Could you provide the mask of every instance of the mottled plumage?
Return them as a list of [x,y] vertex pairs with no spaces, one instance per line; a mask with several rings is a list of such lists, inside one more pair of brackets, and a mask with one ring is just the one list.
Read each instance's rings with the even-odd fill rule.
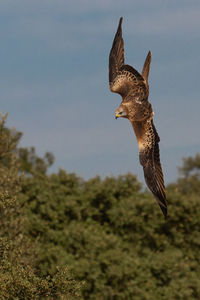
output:
[[122,18],[120,18],[118,27],[109,56],[109,80],[110,90],[121,95],[123,100],[115,113],[116,118],[121,117],[128,118],[131,123],[135,133],[139,148],[139,155],[140,163],[143,167],[145,180],[147,185],[157,200],[165,217],[167,216],[167,208],[164,182],[159,152],[159,146],[158,144],[160,140],[153,122],[153,116],[154,114],[150,102],[148,101],[149,91],[148,77],[151,63],[151,52],[148,53],[142,71],[142,75],[132,67],[125,64],[124,55],[124,45],[121,26],[122,22]]

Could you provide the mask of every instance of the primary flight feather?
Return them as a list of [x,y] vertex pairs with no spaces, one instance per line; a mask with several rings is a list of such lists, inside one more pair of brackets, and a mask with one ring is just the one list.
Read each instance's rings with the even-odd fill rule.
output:
[[136,136],[139,148],[139,157],[140,163],[143,167],[145,180],[148,187],[156,198],[165,217],[167,216],[167,208],[164,182],[159,152],[159,144],[160,139],[153,122],[153,115],[154,115],[152,107],[148,100],[149,92],[148,78],[151,61],[151,52],[149,52],[144,63],[143,69],[141,74],[130,65],[125,64],[124,53],[124,44],[122,36],[122,30],[121,26],[123,18],[120,19],[117,31],[115,35],[109,58],[109,80],[110,90],[121,95],[122,97],[122,102],[115,112],[115,117],[117,118],[121,117],[128,118],[131,123]]

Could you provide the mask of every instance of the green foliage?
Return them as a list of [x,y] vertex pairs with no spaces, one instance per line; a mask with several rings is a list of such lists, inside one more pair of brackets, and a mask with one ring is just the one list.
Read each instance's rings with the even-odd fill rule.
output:
[[34,147],[26,148],[22,148],[22,147],[18,149],[18,154],[20,161],[20,169],[27,175],[33,175],[38,173],[43,174],[45,174],[48,168],[53,164],[54,160],[54,156],[50,153],[49,152],[45,153],[44,158],[40,158],[40,157],[36,155]]
[[190,176],[192,172],[195,172],[196,175],[200,176],[200,154],[196,154],[195,157],[193,157],[183,158],[183,166],[180,168],[179,169],[182,174],[186,177]]
[[200,154],[197,154],[193,157],[183,158],[183,165],[180,169],[179,167],[180,174],[183,176],[178,180],[178,187],[181,193],[183,194],[187,194],[188,196],[192,194],[200,194]]
[[84,299],[197,299],[200,295],[200,280],[198,275],[200,271],[199,251],[200,247],[199,233],[200,229],[200,216],[196,208],[200,200],[199,194],[194,192],[190,197],[183,192],[179,181],[168,188],[167,195],[169,206],[169,219],[165,221],[154,198],[148,193],[143,193],[140,185],[135,176],[129,174],[122,176],[106,178],[102,180],[98,177],[85,181],[73,174],[68,174],[63,169],[56,174],[47,175],[40,177],[25,178],[22,185],[21,198],[27,205],[26,209],[29,221],[29,234],[34,238],[39,237],[40,250],[39,257],[40,271],[44,274],[54,274],[57,266],[67,265],[71,272],[75,275],[77,280],[85,280],[86,284],[82,294]]
[[16,148],[20,138],[21,134],[3,127],[7,116],[3,116],[0,122],[0,299],[48,299],[80,299],[79,295],[79,291],[82,287],[82,283],[77,282],[68,274],[70,274],[65,268],[57,269],[54,276],[43,277],[39,272],[38,265],[38,243],[28,237],[26,228],[28,224],[22,208],[17,199],[23,181],[23,177],[19,175],[20,167],[20,159]]
[[48,153],[42,158],[37,155],[34,148],[18,148],[21,134],[3,127],[3,119],[0,128],[0,234],[0,299],[106,299],[121,300],[132,299],[137,300],[200,299],[200,241],[199,237],[200,227],[200,215],[198,209],[200,198],[199,153],[193,158],[184,159],[180,178],[174,183],[169,185],[167,189],[167,195],[169,210],[169,217],[165,221],[154,198],[150,193],[142,191],[142,187],[135,176],[130,174],[102,179],[98,176],[87,181],[83,180],[74,174],[70,174],[63,170],[53,174],[47,174],[48,167],[52,164],[54,159],[52,154]]

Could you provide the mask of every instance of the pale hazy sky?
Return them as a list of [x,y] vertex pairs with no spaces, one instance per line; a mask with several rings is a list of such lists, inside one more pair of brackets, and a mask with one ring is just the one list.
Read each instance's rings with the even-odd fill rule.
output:
[[160,146],[161,157],[166,183],[177,178],[177,166],[181,165],[181,158],[200,152],[200,101],[199,97],[200,65],[200,0],[184,0],[167,1],[161,0],[85,0],[62,0],[0,0],[0,109],[2,113],[8,112],[8,126],[13,126],[24,133],[21,146],[35,146],[38,153],[42,155],[47,151],[52,151],[56,158],[55,165],[51,170],[55,171],[60,167],[88,178],[98,174],[102,176],[123,174],[129,171],[137,175],[143,182],[143,172],[138,160],[138,150],[135,137],[129,122],[123,119],[114,120],[114,112],[121,101],[120,96],[109,91],[108,80],[108,56],[120,17],[124,16],[123,27],[123,34],[125,45],[126,62],[141,71],[147,52],[151,49],[153,57],[150,74],[150,99],[155,113],[155,124],[161,139]]

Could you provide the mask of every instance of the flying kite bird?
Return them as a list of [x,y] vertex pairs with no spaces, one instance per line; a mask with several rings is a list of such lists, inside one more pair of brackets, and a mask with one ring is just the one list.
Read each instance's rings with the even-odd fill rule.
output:
[[134,130],[139,148],[139,157],[140,163],[143,167],[145,181],[148,187],[155,197],[165,217],[167,217],[167,208],[164,182],[159,152],[159,144],[160,139],[153,122],[153,117],[154,113],[151,104],[148,100],[149,90],[148,78],[151,60],[151,52],[149,51],[143,66],[142,75],[130,65],[125,64],[124,53],[124,44],[122,36],[122,31],[121,27],[123,18],[120,18],[118,27],[109,56],[109,80],[110,90],[121,95],[122,99],[120,106],[116,109],[115,114],[116,119],[120,117],[127,118],[131,123]]

